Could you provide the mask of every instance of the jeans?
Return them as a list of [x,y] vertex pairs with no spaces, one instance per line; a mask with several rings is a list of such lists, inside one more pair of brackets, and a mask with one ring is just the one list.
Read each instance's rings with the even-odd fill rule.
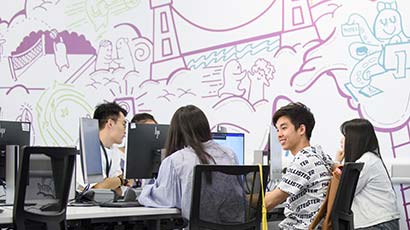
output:
[[356,229],[359,230],[399,230],[399,219],[394,219],[396,220],[393,220],[381,223],[373,226],[362,228]]

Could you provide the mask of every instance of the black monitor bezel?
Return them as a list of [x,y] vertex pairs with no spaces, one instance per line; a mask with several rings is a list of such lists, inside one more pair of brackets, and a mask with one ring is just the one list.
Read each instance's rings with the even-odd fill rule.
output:
[[[161,161],[164,157],[164,153],[160,149],[164,149],[167,140],[169,125],[167,124],[142,124],[130,123],[127,125],[126,144],[125,149],[126,153],[124,165],[124,178],[129,179],[146,179],[155,178],[158,173]],[[155,130],[160,130],[159,139],[155,139],[154,134]]]

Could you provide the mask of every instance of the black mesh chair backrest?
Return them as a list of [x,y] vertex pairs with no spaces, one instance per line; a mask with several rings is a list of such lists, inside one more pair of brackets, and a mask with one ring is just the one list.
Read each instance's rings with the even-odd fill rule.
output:
[[237,230],[246,229],[260,229],[262,204],[261,189],[265,190],[269,168],[266,166],[262,166],[264,188],[262,188],[260,179],[259,166],[254,165],[250,166],[226,165],[198,165],[194,167],[193,187],[189,225],[190,230],[203,229],[219,229],[228,230],[233,229]]
[[354,228],[353,214],[351,210],[352,203],[355,195],[356,188],[360,173],[363,167],[364,163],[356,163],[348,162],[344,164],[338,188],[331,213],[332,225],[332,230],[353,230]]
[[17,178],[14,202],[13,217],[13,221],[17,230],[34,229],[44,229],[51,230],[66,229],[66,209],[75,160],[77,152],[76,148],[60,147],[24,147],[20,156],[20,161]]

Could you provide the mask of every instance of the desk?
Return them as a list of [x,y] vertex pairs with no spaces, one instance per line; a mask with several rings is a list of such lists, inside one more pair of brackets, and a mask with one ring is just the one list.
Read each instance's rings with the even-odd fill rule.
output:
[[[76,207],[68,206],[67,209],[67,222],[84,221],[88,223],[96,223],[109,222],[126,221],[147,220],[151,221],[151,225],[156,226],[151,229],[160,229],[160,220],[165,219],[176,218],[180,218],[180,213],[179,209],[173,208],[155,208],[139,207],[117,208],[109,208],[96,206],[88,207]],[[3,206],[4,212],[0,214],[0,226],[8,226],[12,225],[13,221],[13,206]]]

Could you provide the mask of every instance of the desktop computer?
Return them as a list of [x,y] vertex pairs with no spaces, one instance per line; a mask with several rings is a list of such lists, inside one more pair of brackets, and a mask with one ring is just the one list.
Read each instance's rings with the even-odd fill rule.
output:
[[143,124],[129,123],[127,131],[126,153],[124,172],[124,177],[127,179],[144,179],[155,178],[158,173],[161,160],[165,157],[162,150],[164,149],[168,134],[169,125],[161,124]]
[[14,201],[14,194],[16,178],[16,174],[18,169],[19,155],[20,149],[22,146],[26,146],[30,145],[30,132],[31,126],[30,122],[8,121],[0,121],[0,179],[1,183],[5,189],[5,200],[2,200],[7,204],[12,204]]

